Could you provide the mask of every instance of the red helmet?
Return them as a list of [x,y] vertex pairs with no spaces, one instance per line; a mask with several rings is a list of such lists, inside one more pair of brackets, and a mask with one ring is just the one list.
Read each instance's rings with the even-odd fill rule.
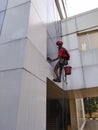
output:
[[64,43],[62,41],[58,41],[57,40],[56,45],[62,45]]

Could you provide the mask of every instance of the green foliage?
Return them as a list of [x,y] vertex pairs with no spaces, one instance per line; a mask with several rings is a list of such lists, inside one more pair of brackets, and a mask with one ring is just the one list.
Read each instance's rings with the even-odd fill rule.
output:
[[97,105],[98,107],[98,97],[92,97],[90,98],[85,98],[84,100],[85,112],[87,115],[88,113],[91,118],[92,116],[92,114],[94,111],[95,113],[98,108]]

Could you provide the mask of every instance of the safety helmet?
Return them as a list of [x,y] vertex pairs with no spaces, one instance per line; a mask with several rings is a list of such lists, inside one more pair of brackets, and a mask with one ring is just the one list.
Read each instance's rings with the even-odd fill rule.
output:
[[62,41],[58,41],[57,40],[56,45],[62,45],[64,43]]

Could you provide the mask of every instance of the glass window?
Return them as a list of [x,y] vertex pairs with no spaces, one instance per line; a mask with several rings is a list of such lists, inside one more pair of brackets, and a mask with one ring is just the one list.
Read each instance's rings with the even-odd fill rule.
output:
[[80,50],[84,51],[87,50],[94,49],[98,48],[98,30],[94,30],[94,31],[87,32],[78,34],[78,38],[79,42]]

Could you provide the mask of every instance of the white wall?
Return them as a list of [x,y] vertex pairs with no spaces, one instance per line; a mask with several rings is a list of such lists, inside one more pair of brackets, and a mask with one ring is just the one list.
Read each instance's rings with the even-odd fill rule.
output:
[[[66,47],[68,49],[71,56],[71,58],[69,62],[69,65],[72,66],[72,73],[69,77],[68,75],[68,85],[67,89],[74,89],[85,88],[94,87],[98,86],[98,79],[97,77],[98,73],[97,69],[98,71],[98,49],[97,49],[86,51],[81,52],[79,48],[78,38],[77,36],[77,32],[82,31],[83,31],[96,28],[97,26],[98,28],[98,18],[97,20],[98,14],[98,9],[97,9],[84,13],[80,15],[75,16],[62,21],[62,38],[64,42],[64,47]],[[65,88],[66,90],[66,86],[65,84]]]
[[76,22],[78,31],[89,28],[96,26],[98,26],[98,18],[97,20],[98,14],[98,9],[97,9],[95,10],[94,10],[90,12],[90,11],[86,13],[82,14],[84,15],[80,14],[82,15],[76,17]]
[[30,2],[26,3],[20,6],[16,6],[13,8],[8,9],[6,12],[6,13],[3,24],[0,38],[0,44],[2,44],[13,40],[20,39],[26,37],[27,30],[28,20],[29,10],[30,6]]
[[44,82],[36,76],[34,74],[28,73],[29,72],[24,70],[23,72],[22,83],[20,94],[20,99],[18,112],[17,117],[17,125],[16,130],[32,130],[30,129],[36,130],[40,129],[41,130],[46,130],[46,111],[45,113],[46,109],[46,82]]
[[47,28],[48,36],[47,51],[47,56],[52,57],[50,58],[55,58],[57,55],[57,49],[56,44],[55,44],[57,40],[61,39],[61,25],[60,18],[58,14],[56,5],[54,0],[49,0],[48,3],[49,6],[48,7],[47,23],[48,22]]
[[17,70],[12,70],[4,71],[0,72],[0,130],[16,130],[17,116],[18,111],[19,107],[20,94],[21,90],[22,70],[20,69],[15,69]]
[[[47,45],[46,43],[47,41],[47,31],[46,20],[47,10],[46,6],[47,8],[46,4],[45,6],[46,2],[43,3],[42,1],[39,7],[39,4],[37,4],[41,2],[39,0],[36,1],[34,1],[36,2],[32,1],[30,7],[31,5],[30,9],[29,22],[28,32],[27,36],[32,42],[32,43],[45,58],[46,60],[46,55],[47,51],[46,53],[47,47],[46,49]],[[42,13],[45,12],[46,12],[46,14]],[[42,8],[43,10],[40,9]]]
[[0,62],[1,60],[0,67],[0,93],[1,91],[0,98],[0,116],[0,130],[32,130],[30,129],[37,130],[46,130],[46,95],[47,77],[51,78],[52,80],[53,76],[53,69],[46,59],[47,59],[47,8],[47,0],[42,1],[40,0],[33,1],[27,0],[11,0],[5,1],[7,0],[1,0],[0,3]]
[[5,10],[7,6],[7,0],[0,0],[0,12]]

